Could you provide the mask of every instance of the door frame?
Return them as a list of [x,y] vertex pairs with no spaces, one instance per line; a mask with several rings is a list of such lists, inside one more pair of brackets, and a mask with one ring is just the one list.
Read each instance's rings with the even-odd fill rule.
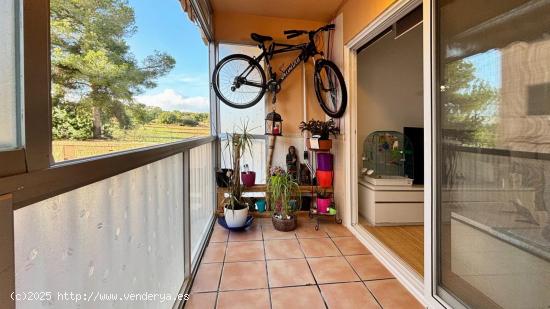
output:
[[[346,215],[345,222],[349,223],[352,231],[357,237],[392,273],[424,306],[431,308],[450,308],[455,306],[446,303],[436,295],[437,280],[435,251],[436,247],[435,222],[435,185],[432,181],[435,177],[435,155],[434,150],[435,116],[435,60],[435,20],[434,16],[435,0],[397,0],[366,27],[348,42],[344,46],[344,71],[349,90],[349,112],[345,115],[346,130],[345,134],[350,137],[345,147],[346,157],[351,158],[346,165],[347,182],[348,188],[346,199],[349,211]],[[357,135],[357,50],[414,9],[423,4],[423,58],[424,102],[424,172],[425,176],[424,187],[424,278],[419,276],[393,252],[386,247],[364,228],[358,224],[358,161],[357,150],[359,145]]]

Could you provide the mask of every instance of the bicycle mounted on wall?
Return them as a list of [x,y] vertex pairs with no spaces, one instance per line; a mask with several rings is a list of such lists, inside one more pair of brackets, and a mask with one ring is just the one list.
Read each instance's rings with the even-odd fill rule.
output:
[[[267,91],[273,92],[273,103],[275,103],[276,95],[281,89],[281,84],[294,70],[299,64],[313,58],[315,63],[314,78],[315,93],[320,104],[325,113],[331,117],[338,118],[342,116],[345,111],[347,103],[347,92],[344,79],[338,67],[331,61],[324,58],[323,52],[318,51],[315,42],[316,36],[322,32],[334,30],[336,25],[330,24],[313,31],[299,30],[287,30],[283,32],[289,39],[308,34],[310,42],[298,44],[290,44],[274,43],[272,37],[252,33],[251,38],[258,43],[262,53],[258,56],[253,58],[243,54],[232,54],[222,59],[216,66],[213,73],[212,81],[216,94],[223,102],[232,107],[242,109],[253,106],[259,102]],[[279,78],[273,70],[270,61],[275,55],[295,51],[302,51],[287,67],[283,69]],[[269,75],[269,80],[266,80],[266,74],[260,63],[263,59]],[[273,42],[267,48],[265,42]],[[315,58],[320,55],[320,59]]]

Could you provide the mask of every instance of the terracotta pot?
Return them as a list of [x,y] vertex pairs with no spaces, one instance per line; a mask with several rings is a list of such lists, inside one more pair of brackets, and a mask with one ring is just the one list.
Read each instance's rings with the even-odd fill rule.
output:
[[332,141],[331,139],[323,140],[318,140],[319,146],[319,148],[312,148],[311,145],[309,137],[306,142],[307,144],[308,149],[313,150],[320,150],[327,151],[331,149],[332,147]]

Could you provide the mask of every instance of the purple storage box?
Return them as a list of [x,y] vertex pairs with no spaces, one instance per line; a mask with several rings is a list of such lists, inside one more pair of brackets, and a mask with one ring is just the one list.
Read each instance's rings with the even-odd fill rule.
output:
[[317,153],[317,170],[326,171],[333,171],[333,155],[330,153],[324,153],[321,152]]

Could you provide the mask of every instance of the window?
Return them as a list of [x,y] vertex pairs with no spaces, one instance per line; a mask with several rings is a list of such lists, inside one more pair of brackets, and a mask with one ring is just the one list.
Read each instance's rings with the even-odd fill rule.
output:
[[528,115],[550,115],[550,83],[543,84],[533,85],[528,86]]
[[0,100],[0,151],[13,149],[21,146],[21,141],[19,133],[21,118],[19,104],[20,97],[18,84],[19,66],[18,52],[19,48],[19,28],[17,23],[19,18],[18,1],[1,1],[0,6],[0,39],[0,72],[0,92],[3,96]]
[[438,62],[437,133],[437,215],[437,294],[452,305],[457,299],[468,308],[547,308],[550,303],[550,220],[550,144],[550,123],[546,115],[550,115],[550,21],[547,17],[550,12],[549,1],[501,1],[495,2],[458,0],[454,1],[437,1]]
[[52,155],[55,162],[99,155],[114,152],[172,142],[191,137],[210,135],[209,108],[209,79],[208,46],[196,24],[188,18],[181,8],[179,1],[159,1],[121,0],[101,1],[83,0],[78,2],[58,0],[50,0],[51,27],[52,121]]
[[[249,154],[245,154],[241,164],[248,164],[249,168],[256,173],[256,183],[265,183],[266,177],[265,173],[266,169],[266,149],[265,128],[265,100],[262,100],[251,108],[243,109],[235,109],[220,102],[220,121],[222,145],[222,160],[221,164],[222,168],[229,168],[231,164],[229,157],[229,152],[225,148],[226,134],[231,133],[236,130],[237,132],[244,122],[248,122],[248,128],[252,129],[250,133],[255,136],[252,152],[252,156]],[[219,60],[231,54],[238,53],[248,55],[252,57],[259,55],[260,51],[258,46],[229,44],[219,44]]]

